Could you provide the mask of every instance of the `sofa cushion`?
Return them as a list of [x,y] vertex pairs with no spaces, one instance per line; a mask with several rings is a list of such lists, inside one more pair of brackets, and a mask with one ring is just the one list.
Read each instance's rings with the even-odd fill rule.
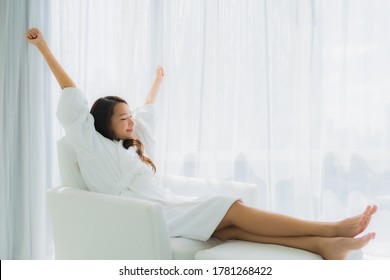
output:
[[316,254],[306,251],[298,249],[282,246],[270,244],[263,244],[237,240],[231,240],[225,242],[222,244],[209,249],[203,250],[196,253],[195,259],[200,260],[320,260],[323,258]]
[[206,241],[200,241],[191,239],[183,238],[170,238],[170,240],[172,251],[172,259],[183,260],[189,260],[194,259],[195,255],[198,251],[208,249],[223,243],[217,239],[211,238]]

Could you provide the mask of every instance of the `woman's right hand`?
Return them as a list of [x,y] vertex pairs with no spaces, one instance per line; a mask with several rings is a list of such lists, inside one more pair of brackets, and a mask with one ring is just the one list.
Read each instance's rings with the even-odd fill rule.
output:
[[36,46],[41,53],[45,59],[52,72],[61,88],[62,89],[69,87],[76,87],[75,83],[72,80],[66,72],[58,62],[53,54],[49,48],[42,34],[39,29],[35,28],[31,28],[25,33],[25,37],[28,42]]
[[35,28],[32,28],[27,31],[25,36],[27,41],[32,44],[34,45],[38,45],[40,43],[45,42],[45,40],[42,34],[39,29]]

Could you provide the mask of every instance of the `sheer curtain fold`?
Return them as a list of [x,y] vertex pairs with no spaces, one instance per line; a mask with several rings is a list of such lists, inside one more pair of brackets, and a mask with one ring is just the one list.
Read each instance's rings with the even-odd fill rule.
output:
[[[27,46],[24,35],[28,27],[35,26],[42,26],[44,21],[43,6],[48,5],[47,1],[2,1],[1,14],[1,28],[2,38],[0,51],[1,63],[0,83],[1,129],[1,160],[0,164],[1,176],[1,249],[0,253],[2,259],[37,259],[50,257],[51,252],[50,231],[46,231],[47,227],[45,193],[51,182],[47,181],[49,168],[46,155],[52,153],[47,144],[51,138],[51,134],[46,134],[48,123],[45,119],[48,114],[45,105],[46,95],[50,93],[45,88],[44,68],[42,62],[37,59],[38,53]],[[47,29],[43,25],[43,30]]]
[[[0,216],[0,259],[7,259],[8,257],[9,247],[7,235],[7,213],[6,209],[8,208],[8,188],[4,187],[7,185],[7,163],[5,147],[5,139],[4,135],[5,123],[5,111],[1,110],[0,126],[0,130],[2,133],[0,137],[0,161],[1,159],[0,168],[0,203],[1,207]],[[6,56],[7,33],[8,19],[8,3],[4,1],[0,1],[0,29],[2,35],[0,39],[0,103],[3,109],[5,99],[4,88],[6,76],[5,74]]]

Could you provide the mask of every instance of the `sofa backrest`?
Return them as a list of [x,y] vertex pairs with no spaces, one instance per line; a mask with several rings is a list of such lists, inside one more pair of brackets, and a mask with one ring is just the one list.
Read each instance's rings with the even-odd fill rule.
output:
[[77,155],[75,150],[71,144],[67,139],[65,135],[64,137],[57,141],[57,150],[58,154],[59,168],[62,186],[69,186],[84,190],[88,190],[87,186],[81,174],[77,159]]

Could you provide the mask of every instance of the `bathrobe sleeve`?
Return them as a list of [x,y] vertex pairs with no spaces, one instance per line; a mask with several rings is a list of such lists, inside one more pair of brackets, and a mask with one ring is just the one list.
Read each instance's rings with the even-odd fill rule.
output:
[[155,148],[156,142],[155,133],[157,118],[157,113],[154,104],[146,104],[141,107],[137,108],[133,111],[133,115],[135,122],[135,131],[134,133],[144,145],[146,154],[151,160],[154,160],[155,154]]
[[88,103],[86,97],[79,88],[65,88],[61,94],[57,110],[57,117],[64,128],[66,136],[71,144],[78,148],[78,150],[89,154],[96,153],[99,149],[99,140],[94,125],[94,118],[89,112]]

